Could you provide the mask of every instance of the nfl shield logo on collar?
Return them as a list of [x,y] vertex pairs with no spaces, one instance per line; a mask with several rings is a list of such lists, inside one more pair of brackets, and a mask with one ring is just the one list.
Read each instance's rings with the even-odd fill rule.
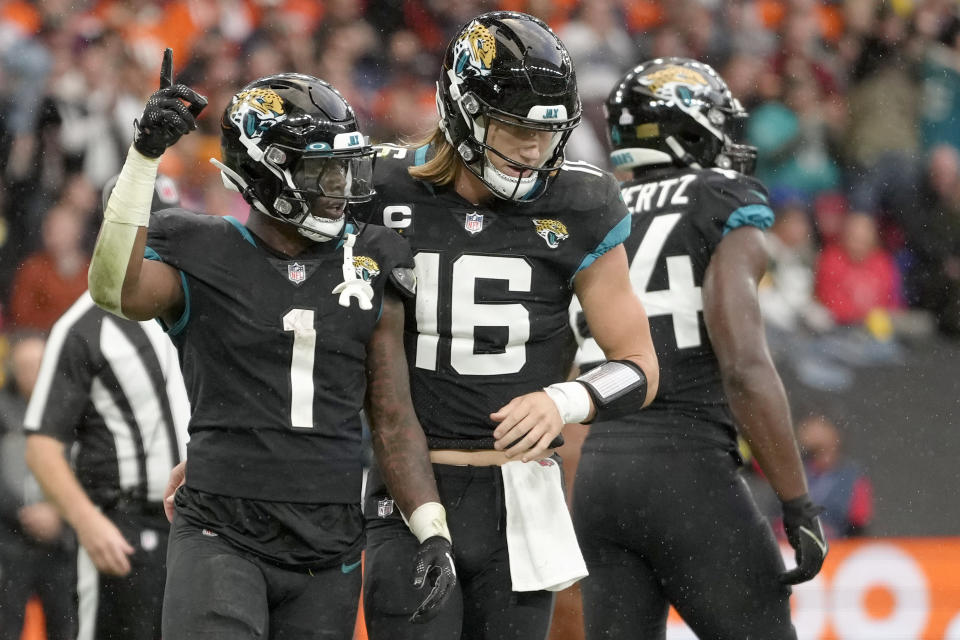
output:
[[287,271],[288,279],[293,283],[299,285],[306,279],[305,266],[298,263],[289,263],[287,266]]
[[378,502],[377,511],[378,517],[383,518],[390,516],[393,512],[394,508],[394,501],[389,498],[381,498]]
[[483,225],[483,220],[484,216],[475,212],[471,212],[466,214],[464,226],[465,230],[474,235],[482,231]]

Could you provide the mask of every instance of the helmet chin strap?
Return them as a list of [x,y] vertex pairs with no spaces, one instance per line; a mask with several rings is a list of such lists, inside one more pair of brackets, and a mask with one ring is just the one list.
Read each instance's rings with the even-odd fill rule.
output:
[[316,242],[326,242],[335,238],[339,238],[345,224],[346,215],[334,220],[315,217],[311,214],[307,214],[303,220],[298,226],[299,233],[305,237]]
[[483,166],[483,178],[485,183],[495,194],[507,199],[516,200],[523,200],[536,185],[538,175],[534,174],[528,177],[512,177],[498,170],[489,160],[485,158]]
[[219,161],[211,157],[208,161],[220,170],[223,183],[226,188],[237,191],[243,195],[244,199],[261,212],[269,216],[272,215],[265,206],[255,195],[253,190],[240,175]]

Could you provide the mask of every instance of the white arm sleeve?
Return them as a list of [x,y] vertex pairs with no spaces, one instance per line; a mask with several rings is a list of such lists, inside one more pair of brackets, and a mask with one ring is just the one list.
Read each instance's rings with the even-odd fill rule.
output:
[[148,227],[155,182],[160,160],[145,157],[131,146],[116,184],[109,198],[88,273],[88,284],[91,295],[97,304],[110,312],[122,317],[121,302],[122,288],[139,227]]

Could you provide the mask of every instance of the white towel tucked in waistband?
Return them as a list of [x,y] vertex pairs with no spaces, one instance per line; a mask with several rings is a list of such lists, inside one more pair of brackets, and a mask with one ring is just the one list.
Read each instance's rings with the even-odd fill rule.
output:
[[566,504],[559,465],[550,458],[539,461],[526,462],[514,461],[501,466],[504,487],[507,522],[506,530],[513,590],[518,592],[542,590],[559,591],[571,585],[588,574],[575,534],[572,521]]

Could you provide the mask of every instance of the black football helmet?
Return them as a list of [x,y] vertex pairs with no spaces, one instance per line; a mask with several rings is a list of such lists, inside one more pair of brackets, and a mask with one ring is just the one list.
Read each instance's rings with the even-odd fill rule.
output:
[[[522,13],[498,11],[480,15],[461,28],[447,47],[443,60],[441,77],[437,84],[437,103],[441,126],[449,142],[463,160],[467,168],[500,198],[518,201],[530,201],[542,196],[563,161],[563,150],[570,133],[581,120],[581,107],[573,66],[565,47],[547,25],[538,19]],[[488,125],[491,121],[551,133],[549,141],[536,164],[522,162],[508,157],[487,144]],[[509,175],[496,169],[487,157],[494,153],[517,170],[519,175]]]
[[659,165],[705,168],[717,167],[751,174],[756,160],[756,148],[746,145],[734,144],[731,138],[734,120],[747,117],[746,112],[714,69],[708,65],[691,59],[671,57],[644,62],[627,73],[609,95],[605,104],[612,163],[619,170]]
[[368,201],[374,193],[372,177],[375,151],[358,129],[355,113],[339,92],[322,80],[303,74],[285,73],[265,77],[250,83],[232,97],[221,118],[221,145],[223,162],[211,161],[221,169],[225,185],[241,192],[248,203],[262,213],[297,227],[302,235],[314,241],[324,241],[341,237],[346,226],[344,212],[348,203]]

